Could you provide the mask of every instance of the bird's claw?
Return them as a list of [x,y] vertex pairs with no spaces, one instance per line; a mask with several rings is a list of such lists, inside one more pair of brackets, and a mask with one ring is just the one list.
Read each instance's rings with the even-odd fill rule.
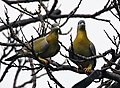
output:
[[91,68],[87,67],[89,68],[84,68],[85,73],[87,73],[91,71]]

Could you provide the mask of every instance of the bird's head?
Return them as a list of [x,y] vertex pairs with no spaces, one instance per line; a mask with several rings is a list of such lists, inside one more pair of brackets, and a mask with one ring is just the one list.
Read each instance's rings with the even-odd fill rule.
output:
[[52,23],[51,30],[52,32],[56,32],[60,31],[59,23],[54,23],[53,25]]
[[81,31],[85,31],[85,21],[84,20],[80,20],[78,23],[77,29]]

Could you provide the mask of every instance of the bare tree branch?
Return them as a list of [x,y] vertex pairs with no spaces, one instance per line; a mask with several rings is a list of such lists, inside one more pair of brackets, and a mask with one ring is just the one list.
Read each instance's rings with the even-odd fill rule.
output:
[[[24,3],[35,2],[40,0],[1,0],[8,4],[13,4]],[[41,0],[44,1],[50,1],[48,0]]]

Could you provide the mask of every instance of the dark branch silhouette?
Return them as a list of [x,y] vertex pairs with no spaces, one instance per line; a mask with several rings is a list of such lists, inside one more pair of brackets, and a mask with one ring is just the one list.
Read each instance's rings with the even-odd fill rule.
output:
[[[104,88],[102,87],[109,88],[119,88],[120,84],[120,59],[119,61],[120,55],[120,36],[119,29],[113,24],[112,23],[111,19],[101,18],[100,17],[106,13],[110,12],[114,17],[115,20],[116,18],[119,22],[120,20],[120,0],[108,0],[104,6],[103,7],[103,8],[91,14],[80,14],[82,13],[76,14],[76,12],[80,7],[82,4],[82,0],[79,0],[79,1],[75,8],[71,9],[72,10],[68,13],[61,14],[62,10],[56,8],[59,3],[59,0],[54,0],[54,1],[51,7],[46,6],[43,2],[49,2],[49,0],[1,0],[4,2],[9,6],[14,9],[20,12],[21,13],[12,23],[10,20],[7,7],[5,7],[5,15],[6,19],[4,21],[0,16],[0,21],[1,25],[0,26],[0,30],[1,36],[5,36],[3,37],[8,41],[4,42],[0,41],[0,46],[4,47],[3,48],[2,51],[3,51],[1,56],[0,59],[0,67],[5,66],[7,66],[1,74],[0,81],[1,82],[6,79],[5,78],[8,72],[13,68],[17,68],[16,74],[15,74],[13,82],[13,87],[15,88],[19,88],[24,87],[29,84],[33,84],[31,86],[32,88],[36,88],[37,84],[36,80],[45,75],[49,75],[47,76],[55,83],[56,87],[64,88],[64,86],[66,86],[59,82],[59,78],[58,80],[54,75],[53,72],[66,71],[68,70],[82,75],[82,74],[86,74],[88,76],[83,79],[80,79],[79,82],[75,83],[72,87],[73,88],[85,88],[89,86],[92,82],[98,82],[100,83],[98,87],[96,88]],[[74,66],[72,66],[69,60],[69,56],[65,55],[61,50],[60,54],[63,58],[68,59],[62,64],[61,64],[50,58],[46,58],[46,60],[50,63],[46,65],[43,61],[39,60],[33,48],[33,36],[31,36],[31,40],[29,41],[27,40],[26,36],[23,31],[24,27],[23,26],[29,25],[32,23],[39,22],[39,28],[33,27],[36,32],[38,35],[38,37],[42,37],[48,34],[48,30],[50,25],[51,27],[52,22],[59,23],[61,28],[71,19],[72,19],[76,18],[90,18],[95,20],[107,22],[111,28],[115,31],[116,35],[111,36],[104,28],[104,31],[107,37],[111,42],[114,46],[114,48],[109,49],[98,55],[87,57],[80,55],[78,55],[73,52],[69,51],[69,50],[60,40],[59,42],[60,46],[67,52],[74,53],[72,54],[79,58],[74,61],[81,61],[78,59],[82,59],[82,61],[92,60],[99,59],[103,59],[105,63],[101,68],[101,69],[95,70],[91,70],[91,71],[86,73],[82,68],[80,69]],[[17,51],[18,46],[19,47],[26,47],[34,56],[36,61],[38,62],[34,62],[34,59],[30,58],[26,60],[16,59],[10,62],[6,62],[5,59],[8,58],[11,53]],[[17,83],[18,77],[20,76],[20,72],[25,70],[31,72],[31,79],[26,81],[20,84]],[[29,11],[27,8],[23,7],[21,3],[25,3],[29,4],[30,2],[35,3],[33,2],[38,2],[38,8],[39,9],[34,12]],[[59,35],[60,34],[61,36],[66,35],[67,35],[71,32],[72,28],[66,33],[62,33],[60,29]],[[29,43],[30,42],[32,43],[32,49],[28,48],[25,43]],[[46,71],[46,73],[42,74],[38,74],[44,67]],[[48,86],[49,88],[53,88],[49,81],[46,82],[48,82]],[[21,18],[25,15],[24,14],[28,16],[28,18],[24,19]],[[65,18],[66,19],[61,24],[61,20]],[[70,40],[72,46],[72,35],[70,39]],[[21,34],[22,38],[19,37],[19,34]],[[43,11],[44,9],[45,13],[43,15]],[[26,65],[28,62],[30,66]],[[112,57],[107,57],[109,55]],[[43,10],[40,9],[43,8]],[[6,33],[3,32],[6,31]],[[98,81],[95,80],[100,80]]]

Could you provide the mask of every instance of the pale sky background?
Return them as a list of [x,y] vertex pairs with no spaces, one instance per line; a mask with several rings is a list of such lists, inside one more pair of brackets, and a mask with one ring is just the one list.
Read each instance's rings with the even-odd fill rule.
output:
[[[100,53],[102,53],[107,50],[111,48],[115,48],[107,37],[105,33],[104,32],[105,29],[110,36],[111,34],[111,37],[116,34],[112,27],[108,23],[101,21],[96,20],[89,18],[86,19],[82,18],[70,18],[66,25],[61,28],[62,32],[67,32],[72,26],[73,28],[73,30],[69,33],[72,34],[73,38],[74,39],[76,35],[76,29],[78,21],[82,19],[83,20],[85,20],[86,24],[86,28],[89,39],[93,42],[96,48],[97,54]],[[66,88],[71,88],[73,85],[86,77],[86,75],[76,73],[69,71],[59,71],[57,72],[53,72],[54,75],[59,82]],[[81,4],[79,10],[78,8],[77,13],[82,14],[92,14],[96,12],[97,11],[101,10],[108,0],[83,0]],[[59,0],[57,7],[62,11],[62,14],[66,13],[67,14],[73,10],[77,5],[79,1],[80,0]],[[14,78],[15,72],[16,74],[16,69],[12,69],[14,68],[10,69],[3,81],[0,84],[0,88],[12,88]],[[19,14],[19,12],[13,9],[1,1],[0,2],[0,17],[3,19],[5,19],[4,13],[5,9],[4,8],[4,4],[8,9],[8,11],[11,22],[15,20]],[[49,88],[47,81],[49,81],[51,85],[55,88],[55,85],[53,81],[50,81],[47,75],[46,75],[38,79],[37,80],[37,87],[35,88]],[[37,35],[35,32],[33,28],[34,25],[37,29],[38,28],[38,24],[34,23],[36,24],[31,24],[27,26],[25,26],[23,32],[24,30],[26,37],[29,39],[27,40],[31,39],[31,36],[37,37]],[[111,20],[111,21],[116,28],[116,29],[120,28],[120,25],[118,20],[109,12],[108,12],[99,16],[99,18],[101,18]],[[28,71],[22,71],[20,75],[18,81],[18,85],[30,79],[30,75]],[[64,35],[66,36],[60,35],[60,41],[62,41],[64,45],[68,48],[70,44],[70,35]],[[33,10],[37,9],[37,3],[31,3],[29,4],[23,4],[23,6],[30,10]],[[58,54],[56,56],[51,59],[53,59],[58,62],[61,63],[66,59]],[[97,61],[97,65],[95,69],[101,69],[101,67],[104,63],[104,60],[101,58],[100,57]],[[92,86],[98,86],[99,84],[100,83],[95,83],[93,82],[88,88],[97,88]],[[4,37],[3,37],[0,32],[0,41],[5,42],[5,41]],[[62,47],[61,49],[62,53],[68,55],[68,54]],[[54,0],[50,0],[49,4],[49,8],[51,8],[51,6]],[[45,73],[45,72],[44,68],[42,72],[41,70],[37,75],[38,76],[43,73]],[[0,56],[2,53],[2,47],[0,47]],[[30,85],[28,85],[24,87],[26,88],[30,88]],[[4,66],[2,66],[2,73],[4,70]],[[26,16],[22,18],[26,18],[28,16]],[[61,23],[65,21],[63,20],[62,20]],[[73,63],[70,64],[74,65]]]

